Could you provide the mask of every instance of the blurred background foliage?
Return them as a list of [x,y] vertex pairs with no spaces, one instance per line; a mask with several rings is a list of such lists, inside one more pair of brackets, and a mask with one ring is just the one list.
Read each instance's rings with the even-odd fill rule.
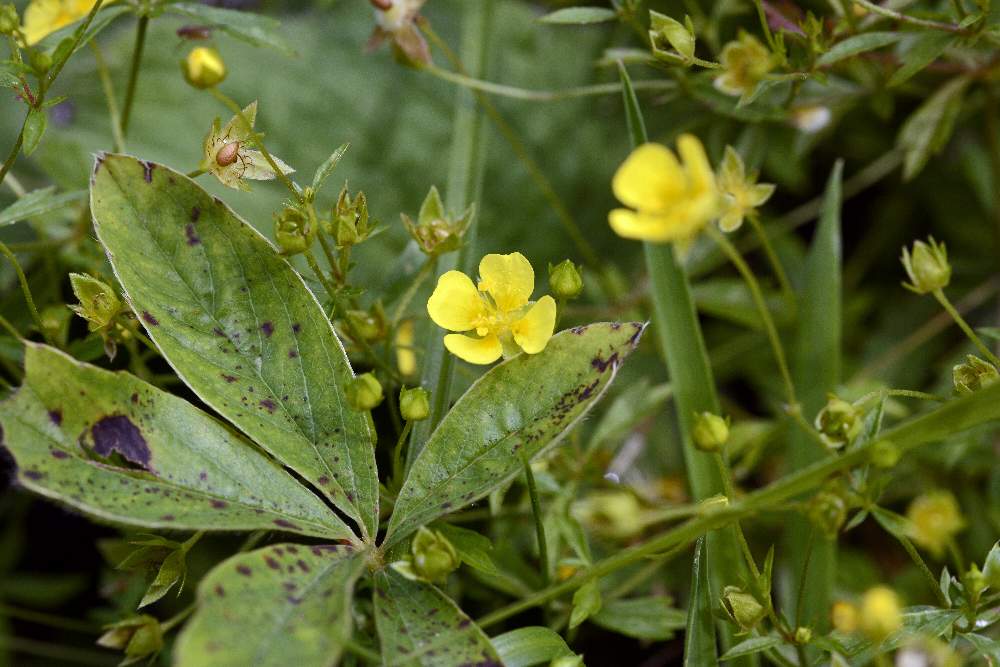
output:
[[[822,189],[836,159],[844,159],[844,395],[855,398],[880,385],[951,393],[951,367],[973,349],[933,302],[902,290],[899,248],[929,234],[946,243],[954,270],[950,292],[974,325],[995,325],[1000,309],[1000,146],[996,55],[984,84],[970,89],[958,111],[952,138],[913,180],[903,181],[897,135],[908,117],[972,58],[960,48],[897,88],[885,85],[909,46],[905,41],[877,58],[859,58],[801,86],[796,104],[826,106],[833,120],[815,133],[799,130],[781,104],[787,85],[742,108],[712,87],[709,73],[678,77],[647,65],[630,65],[632,79],[666,81],[660,90],[640,93],[651,140],[670,144],[681,131],[700,135],[716,164],[729,143],[778,191],[762,212],[793,286],[802,285],[804,259]],[[242,103],[259,100],[258,126],[272,152],[307,175],[344,141],[352,145],[334,176],[367,193],[371,210],[386,231],[355,251],[353,280],[365,302],[398,294],[424,260],[398,219],[401,211],[414,217],[430,185],[447,183],[456,85],[396,64],[387,50],[364,53],[372,27],[371,7],[359,0],[237,3],[280,19],[294,57],[217,34],[212,40],[230,66],[225,92]],[[144,589],[145,574],[114,572],[100,553],[118,533],[9,488],[0,498],[0,664],[113,664],[115,658],[90,646],[98,626],[131,612]],[[619,93],[544,101],[490,97],[567,208],[616,286],[613,302],[602,293],[593,267],[585,267],[586,294],[565,311],[561,327],[587,321],[648,317],[647,284],[639,245],[614,237],[605,220],[613,202],[609,179],[630,148]],[[707,242],[695,245],[687,261],[726,412],[735,418],[733,460],[742,487],[759,486],[781,471],[780,384],[747,289]],[[611,471],[649,507],[661,508],[684,500],[683,466],[659,356],[650,339],[624,369],[599,415],[574,433],[575,447],[592,442],[601,449],[579,491],[614,487],[602,477]],[[485,79],[533,90],[557,91],[619,79],[606,49],[641,46],[634,32],[618,23],[579,27],[541,24],[535,19],[567,3],[497,0]],[[177,68],[188,47],[175,33],[186,21],[165,14],[151,22],[126,152],[185,171],[196,168],[213,117],[229,115],[212,98],[187,87]],[[484,178],[477,204],[478,240],[471,254],[520,251],[532,261],[542,284],[546,262],[585,261],[515,149],[488,121]],[[902,463],[881,502],[901,512],[916,489],[951,488],[972,520],[961,541],[969,558],[981,559],[1000,531],[1000,471],[995,430],[980,430],[942,448],[925,448]],[[94,153],[113,148],[107,111],[92,51],[82,50],[72,59],[53,90],[68,100],[49,110],[50,129],[33,157],[19,160],[12,172],[27,190],[54,184],[66,191],[86,189]],[[0,229],[0,240],[18,249],[39,307],[69,303],[68,271],[108,272],[89,228],[81,242],[73,208]],[[928,600],[929,594],[904,551],[871,521],[842,538],[837,591],[855,591],[891,579],[909,602]],[[587,626],[574,646],[595,666],[626,654],[630,664],[667,664],[680,654],[680,640],[648,646]],[[740,28],[759,31],[751,2],[652,2],[642,5],[673,17],[691,13],[712,24],[711,55]],[[532,535],[524,517],[491,528],[498,561],[515,592],[539,585],[524,559]],[[277,184],[256,184],[252,193],[230,191],[204,176],[200,182],[268,236],[284,194]],[[189,583],[179,600],[169,595],[155,611],[163,619],[186,606],[199,575],[240,544],[237,538],[208,538],[189,556]],[[119,92],[132,55],[134,18],[116,20],[98,39]],[[445,41],[457,49],[463,0],[431,0],[422,12]],[[10,266],[0,268],[0,311],[24,332],[32,325]],[[0,146],[11,146],[22,118],[22,105],[6,90],[0,103]],[[751,540],[760,555],[781,536],[784,515],[759,517]],[[457,584],[467,609],[487,608],[496,587],[468,577]],[[658,578],[653,590],[684,596],[689,566],[681,559]],[[785,11],[830,16],[831,5],[819,0],[775,3]],[[793,319],[772,280],[763,279],[779,325]],[[0,354],[8,371],[19,362],[18,344],[0,336]],[[560,487],[554,476],[540,475],[543,492],[555,503]],[[760,276],[770,276],[764,256],[748,255]],[[913,406],[890,400],[889,414],[903,417]],[[459,382],[468,384],[477,371],[463,365]],[[596,538],[596,549],[612,550],[617,542]],[[0,210],[14,200],[9,190],[2,189]],[[418,315],[430,284],[410,309]],[[99,345],[78,353],[99,359]],[[73,322],[73,338],[83,338],[80,322]]]

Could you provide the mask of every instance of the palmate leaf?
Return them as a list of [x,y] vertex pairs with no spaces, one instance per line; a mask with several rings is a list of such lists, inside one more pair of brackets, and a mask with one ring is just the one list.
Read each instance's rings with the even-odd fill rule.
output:
[[387,546],[403,538],[419,526],[477,500],[522,471],[520,448],[524,447],[530,459],[551,446],[598,400],[641,335],[645,325],[637,323],[598,323],[561,332],[552,338],[541,353],[530,355],[523,354],[497,365],[472,385],[440,423],[414,463],[398,496],[386,537]]
[[175,650],[175,664],[191,667],[258,667],[279,666],[316,667],[336,664],[352,631],[351,603],[354,585],[367,563],[366,555],[347,546],[328,545],[314,546],[279,544],[235,556],[219,565],[204,578],[198,588],[198,610],[179,637]]
[[325,493],[337,507],[360,522],[363,537],[374,536],[378,512],[378,489],[371,432],[367,416],[348,407],[342,391],[354,376],[346,355],[319,303],[293,268],[261,235],[185,176],[167,168],[125,156],[109,155],[99,158],[90,189],[96,230],[131,304],[166,359],[199,397],[277,458]]
[[349,528],[315,496],[245,439],[190,404],[125,373],[115,373],[78,362],[51,347],[30,343],[26,344],[24,384],[13,397],[0,405],[4,442],[16,461],[18,481],[36,493],[67,503],[96,518],[117,523],[161,529],[218,530],[276,529],[329,538],[354,538]]
[[483,631],[475,624],[447,597],[431,584],[408,580],[389,567],[375,575],[375,618],[381,644],[383,664],[394,667],[454,667],[458,665],[474,665],[480,667],[500,667],[502,664],[493,645]]

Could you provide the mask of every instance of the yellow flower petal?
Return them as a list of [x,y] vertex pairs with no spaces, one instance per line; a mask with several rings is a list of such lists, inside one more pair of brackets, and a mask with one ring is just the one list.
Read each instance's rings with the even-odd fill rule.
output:
[[675,156],[671,150],[659,144],[649,143],[637,147],[617,170],[612,181],[612,188],[615,195],[624,205],[639,209],[660,210],[668,206],[675,197],[682,192],[685,186],[684,174]]
[[458,271],[448,271],[439,278],[437,285],[427,304],[428,314],[438,326],[453,331],[468,331],[476,328],[487,314],[486,305],[469,277]]
[[517,252],[506,255],[492,254],[485,255],[479,264],[479,290],[487,292],[501,311],[508,312],[518,309],[527,304],[534,288],[534,274],[530,262],[521,254]]
[[482,338],[475,338],[461,334],[449,334],[444,337],[444,344],[447,350],[456,356],[470,363],[483,365],[492,363],[502,356],[502,347],[497,335],[490,334]]
[[754,207],[760,206],[766,202],[771,197],[777,187],[773,184],[763,183],[750,186],[748,196],[749,204]]
[[691,195],[695,195],[715,190],[715,175],[701,142],[696,136],[685,134],[679,137],[677,141],[678,151],[682,157]]
[[686,214],[692,209],[688,206],[679,206],[664,214],[650,214],[622,209],[614,209],[609,214],[609,222],[614,232],[625,238],[654,242],[667,242],[690,238],[700,230],[704,223],[704,219],[695,219]]
[[511,326],[511,332],[515,341],[525,353],[534,354],[542,351],[553,334],[556,318],[556,301],[550,296],[546,295],[533,304],[526,314]]

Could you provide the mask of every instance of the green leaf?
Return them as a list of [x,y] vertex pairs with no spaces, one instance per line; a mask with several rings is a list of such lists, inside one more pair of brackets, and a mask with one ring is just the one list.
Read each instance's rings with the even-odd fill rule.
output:
[[977,327],[976,331],[982,336],[989,338],[993,340],[1000,341],[1000,327]]
[[153,581],[148,588],[138,606],[140,609],[159,600],[167,594],[179,582],[183,587],[183,581],[186,577],[186,552],[181,549],[175,549],[163,561]]
[[435,524],[434,529],[442,533],[455,548],[462,562],[471,567],[488,574],[499,574],[499,570],[492,558],[493,545],[489,538],[474,531],[448,524]]
[[395,667],[453,667],[461,664],[484,665],[498,665],[502,664],[488,637],[446,596],[431,584],[409,580],[388,567],[375,575],[375,618],[382,649],[383,664]]
[[607,601],[602,606],[599,612],[592,617],[592,622],[604,628],[632,638],[648,640],[661,641],[671,638],[677,630],[685,629],[687,615],[681,610],[672,607],[670,598],[659,596],[650,596],[639,598]]
[[501,363],[485,374],[463,395],[437,427],[412,466],[397,499],[386,535],[386,545],[394,544],[420,526],[477,500],[521,473],[521,446],[531,459],[556,444],[602,395],[620,366],[636,344],[645,326],[638,323],[599,323],[560,332],[550,340],[542,352],[532,355],[522,354]]
[[296,51],[280,33],[280,21],[252,13],[188,2],[165,4],[165,10],[212,26],[235,38],[257,46],[265,46],[273,48],[289,56],[296,55]]
[[520,628],[494,637],[490,640],[505,667],[530,667],[541,664],[547,664],[556,658],[574,655],[562,637],[550,628],[538,626]]
[[198,588],[198,610],[179,636],[174,652],[174,663],[188,667],[259,667],[295,665],[305,667],[336,664],[352,632],[351,602],[354,584],[364,570],[367,561],[365,554],[342,545],[314,546],[279,544],[232,557],[216,567],[202,581]]
[[23,220],[67,207],[84,199],[87,193],[83,190],[72,191],[56,195],[54,185],[29,192],[6,208],[0,211],[0,226],[12,224]]
[[898,537],[907,537],[910,533],[909,522],[907,518],[897,513],[876,506],[871,508],[871,515],[879,524],[884,529],[891,534]]
[[327,178],[332,174],[339,162],[343,157],[350,145],[349,143],[344,143],[333,153],[328,158],[316,171],[312,183],[312,188],[314,192],[318,192]]
[[899,41],[905,34],[900,32],[871,32],[850,37],[836,44],[818,58],[815,64],[819,67],[826,67],[859,54],[881,48]]
[[586,620],[600,611],[602,607],[602,597],[599,584],[597,579],[591,579],[575,591],[572,600],[572,610],[569,622],[569,629],[576,628]]
[[970,632],[960,635],[973,646],[980,656],[989,659],[991,664],[1000,664],[1000,641],[980,634]]
[[751,637],[737,644],[723,654],[719,659],[724,661],[753,654],[771,648],[781,645],[783,643],[781,637],[771,636],[765,636],[761,637]]
[[36,150],[46,130],[48,118],[44,110],[36,108],[32,108],[28,113],[24,123],[23,132],[23,141],[22,148],[24,156],[29,156]]
[[941,150],[947,143],[953,131],[956,118],[960,110],[964,93],[970,82],[969,77],[961,76],[953,79],[944,85],[914,111],[901,127],[897,143],[904,152],[904,165],[903,172],[904,180],[911,180],[922,170],[931,156]]
[[[701,281],[692,287],[692,292],[698,312],[748,327],[763,331],[764,326],[750,292],[743,281],[737,278],[714,278]],[[791,312],[785,299],[775,290],[763,289],[764,299],[773,318],[778,327],[791,321]]]
[[0,405],[5,445],[15,457],[19,482],[32,491],[66,503],[96,518],[122,524],[174,530],[237,530],[276,529],[331,538],[351,538],[350,530],[321,501],[241,437],[181,399],[161,391],[127,373],[115,373],[77,362],[63,353],[41,344],[27,343],[25,357],[25,382],[14,396]]
[[647,378],[640,378],[631,384],[625,387],[614,400],[603,412],[592,432],[586,450],[588,454],[605,444],[623,441],[626,435],[642,420],[648,417],[668,401],[673,391],[667,382],[652,386]]
[[928,31],[918,35],[913,41],[911,46],[901,56],[902,66],[893,74],[888,83],[889,87],[897,86],[903,83],[922,70],[941,55],[945,50],[957,40],[956,36],[948,33],[935,31]]
[[2,62],[0,65],[0,88],[14,88],[20,86],[21,82],[18,74],[18,70],[10,63]]
[[717,664],[717,652],[715,632],[715,620],[712,614],[712,602],[708,575],[707,546],[705,536],[697,540],[694,552],[690,581],[691,585],[684,643],[684,667],[702,665]]
[[[802,413],[810,420],[823,408],[828,393],[836,390],[841,377],[843,299],[842,292],[841,187],[843,162],[837,161],[826,184],[820,216],[805,263],[803,284],[798,300],[798,319],[791,371]],[[790,610],[802,599],[801,623],[822,632],[826,631],[836,574],[836,542],[825,538],[805,516],[796,515],[789,518],[785,542],[792,572],[797,575],[803,571],[805,559],[809,557],[808,595],[798,596],[798,583],[784,588],[785,602]],[[789,431],[787,450],[789,470],[799,470],[830,455],[798,427]]]
[[96,231],[137,314],[158,347],[183,380],[205,402],[329,497],[337,507],[360,522],[363,537],[375,535],[378,511],[378,483],[368,415],[351,409],[344,398],[344,388],[354,377],[346,355],[318,301],[287,261],[255,230],[185,176],[162,166],[123,156],[107,155],[98,160],[91,189]]
[[582,25],[606,22],[615,20],[617,16],[616,12],[611,9],[603,7],[571,7],[557,10],[539,18],[538,21],[543,23],[565,25]]

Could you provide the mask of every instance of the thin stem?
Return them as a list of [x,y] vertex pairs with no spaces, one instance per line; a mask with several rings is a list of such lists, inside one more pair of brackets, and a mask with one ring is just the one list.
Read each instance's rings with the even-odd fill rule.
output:
[[115,663],[114,659],[107,654],[73,647],[62,646],[49,641],[38,641],[21,637],[10,636],[0,632],[0,645],[9,650],[22,654],[30,655],[58,662],[47,664],[68,664],[91,665],[99,667],[109,667]]
[[402,451],[403,445],[409,436],[410,431],[412,430],[413,422],[408,420],[401,431],[394,449],[393,458],[393,477],[401,484],[404,473],[402,459]]
[[712,224],[707,227],[710,235],[732,262],[746,282],[763,323],[784,383],[786,396],[789,405],[795,406],[797,402],[794,385],[791,378],[781,341],[757,280],[753,273],[733,244],[718,230]]
[[0,315],[0,326],[8,332],[15,340],[22,341],[24,340],[23,336],[20,333],[6,318]]
[[787,302],[791,305],[795,304],[795,295],[785,271],[772,245],[764,228],[759,219],[759,216],[754,213],[748,216],[751,225],[765,253]]
[[853,0],[854,3],[870,11],[875,14],[915,26],[949,32],[959,34],[969,34],[970,31],[955,24],[946,23],[914,17],[883,7],[868,0]]
[[343,282],[345,277],[340,272],[340,268],[334,252],[324,234],[322,230],[319,230],[317,234],[321,247],[335,278],[340,282]]
[[233,112],[243,123],[254,145],[262,154],[277,177],[298,201],[302,201],[303,195],[278,165],[265,146],[260,135],[256,133],[240,107],[236,102],[215,87],[208,88],[213,96]]
[[181,623],[197,609],[197,602],[193,602],[177,614],[161,624],[161,631],[165,634]]
[[100,626],[75,619],[61,617],[29,609],[25,609],[0,602],[0,616],[6,616],[45,626],[86,634],[92,634],[100,632]]
[[767,18],[765,10],[763,6],[762,0],[753,0],[754,5],[758,16],[759,21],[767,43],[770,49],[773,53],[777,54],[777,49]]
[[25,274],[21,266],[13,252],[4,244],[0,241],[0,251],[12,264],[18,277],[22,292],[32,317],[39,331],[48,342],[49,338],[45,329],[38,310],[36,306]]
[[958,325],[966,335],[987,359],[996,365],[1000,365],[1000,360],[982,341],[975,333],[958,311],[954,307],[941,288],[932,292],[936,299]]
[[148,14],[143,14],[138,18],[136,36],[132,55],[131,66],[123,106],[121,121],[121,136],[127,136],[130,118],[133,106],[139,73],[149,20]]
[[90,40],[90,46],[93,52],[107,105],[110,119],[111,129],[116,151],[122,153],[125,149],[125,143],[121,125],[121,118],[115,98],[114,88],[105,59],[99,45],[96,40]]
[[926,580],[929,586],[935,595],[939,606],[946,609],[951,607],[944,594],[940,589],[939,581],[933,574],[922,557],[911,542],[906,536],[898,534],[893,535],[898,540]]
[[350,639],[349,639],[343,644],[346,651],[358,657],[363,659],[372,664],[382,664],[382,659],[381,655],[365,647]]
[[523,466],[526,484],[528,489],[534,520],[538,545],[541,571],[545,582],[549,582],[549,563],[547,543],[544,526],[544,518],[530,461],[523,447],[519,451]]

